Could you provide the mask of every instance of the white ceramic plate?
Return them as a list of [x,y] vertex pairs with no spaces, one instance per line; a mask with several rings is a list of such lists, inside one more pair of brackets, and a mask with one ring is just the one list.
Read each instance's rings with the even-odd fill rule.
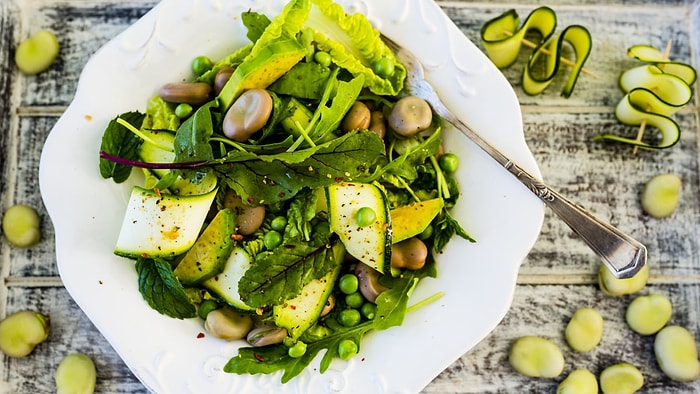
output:
[[[133,262],[112,255],[130,189],[99,177],[98,154],[103,128],[119,113],[145,109],[146,102],[165,82],[189,79],[189,60],[202,53],[218,59],[247,43],[239,15],[250,8],[274,17],[283,6],[284,1],[240,0],[164,0],[144,17],[98,51],[83,70],[74,101],[52,130],[43,149],[40,170],[41,193],[56,230],[56,254],[61,277],[71,295],[146,387],[157,393],[346,392],[416,392],[486,336],[501,320],[511,304],[518,268],[540,232],[544,206],[509,174],[453,129],[446,130],[447,147],[461,156],[458,177],[463,193],[453,213],[478,242],[473,244],[455,238],[438,258],[439,278],[424,280],[414,294],[414,302],[441,290],[445,297],[408,315],[403,326],[368,335],[358,356],[347,362],[336,360],[324,375],[313,365],[285,386],[280,384],[280,375],[236,375],[223,373],[222,367],[244,342],[225,342],[207,336],[198,339],[203,323],[196,319],[182,321],[162,316],[146,305],[139,292]],[[537,177],[540,172],[524,141],[518,100],[505,78],[431,0],[348,0],[339,2],[350,12],[363,12],[376,27],[424,59],[428,77],[449,107],[483,136]]]

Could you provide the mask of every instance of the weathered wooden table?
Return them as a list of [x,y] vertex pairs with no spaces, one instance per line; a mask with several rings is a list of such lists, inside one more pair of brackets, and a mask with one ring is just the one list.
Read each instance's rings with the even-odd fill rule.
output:
[[[652,277],[642,294],[657,292],[669,296],[674,307],[671,323],[685,326],[700,340],[700,149],[697,99],[674,116],[683,131],[679,144],[667,150],[633,152],[629,147],[591,141],[603,131],[634,136],[635,130],[616,121],[612,110],[623,95],[616,83],[621,70],[639,64],[625,56],[628,46],[647,43],[661,49],[672,39],[671,58],[698,66],[700,50],[700,3],[696,0],[585,0],[553,0],[548,4],[558,13],[560,29],[574,23],[586,26],[593,36],[593,50],[586,67],[600,74],[598,79],[582,76],[573,95],[568,99],[560,97],[561,77],[544,94],[532,97],[524,94],[519,85],[523,55],[517,65],[504,71],[521,100],[526,139],[539,164],[545,181],[598,215],[647,244]],[[98,365],[98,392],[138,393],[146,391],[62,287],[55,262],[52,224],[43,207],[38,185],[39,158],[47,133],[73,97],[81,69],[93,52],[154,6],[155,0],[0,0],[0,14],[0,212],[17,202],[35,207],[42,217],[43,241],[30,249],[12,248],[0,237],[0,269],[4,280],[0,289],[0,316],[26,307],[51,315],[52,329],[48,340],[24,359],[2,358],[0,392],[41,393],[54,391],[53,373],[60,359],[71,351],[87,352]],[[512,308],[492,334],[448,368],[423,390],[427,393],[554,392],[559,381],[573,368],[586,368],[597,374],[609,365],[624,361],[638,366],[645,378],[644,393],[700,393],[700,382],[675,383],[662,374],[653,357],[653,338],[634,334],[625,324],[624,311],[633,296],[611,297],[603,295],[597,285],[598,260],[570,230],[548,210],[539,239],[521,267]],[[507,362],[508,347],[516,337],[533,334],[550,338],[563,349],[568,364],[559,379],[530,379],[517,374]],[[481,24],[512,7],[523,17],[543,2],[507,0],[492,3],[458,0],[438,3],[470,39],[477,43]],[[62,45],[59,59],[48,71],[36,76],[22,76],[13,64],[13,54],[18,42],[40,28],[55,31]],[[681,204],[673,216],[658,221],[643,213],[639,201],[640,188],[649,177],[664,172],[677,173],[683,180]],[[590,353],[576,353],[567,347],[562,331],[577,307],[591,306],[602,312],[605,322],[603,342]]]

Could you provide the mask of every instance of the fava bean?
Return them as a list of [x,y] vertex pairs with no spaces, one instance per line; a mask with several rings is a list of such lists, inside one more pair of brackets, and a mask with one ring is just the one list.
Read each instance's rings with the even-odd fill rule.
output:
[[388,119],[389,126],[399,135],[405,137],[411,137],[422,131],[426,130],[430,127],[432,120],[432,110],[428,103],[420,97],[412,96],[407,96],[398,100],[392,109]]
[[672,311],[672,304],[668,298],[660,294],[650,294],[645,296],[640,296],[634,299],[628,306],[626,313],[626,322],[632,330],[642,335],[650,335],[656,333],[660,330],[667,324],[671,317]]
[[222,67],[216,72],[214,80],[214,92],[218,95],[229,80],[235,69],[231,67]]
[[509,354],[509,362],[514,369],[525,376],[536,377],[553,378],[558,376],[562,373],[564,366],[564,358],[562,352],[556,344],[547,339],[535,336],[524,336],[515,340],[510,349]]
[[47,339],[50,331],[50,317],[37,312],[28,310],[24,310],[10,314],[0,322],[0,350],[10,357],[24,357],[31,353],[37,345]]
[[676,381],[687,382],[697,379],[700,374],[700,363],[698,360],[698,355],[697,346],[694,338],[688,330],[680,326],[667,326],[657,333],[654,343],[654,351],[658,365],[664,373],[670,378]]
[[197,106],[205,103],[210,100],[212,89],[211,85],[203,82],[194,82],[190,83],[168,83],[161,88],[159,92],[160,96],[166,101],[173,103],[185,103]]
[[341,123],[340,127],[343,132],[348,132],[360,129],[368,129],[370,125],[371,112],[365,104],[359,101],[356,101],[346,114]]
[[269,93],[263,89],[250,89],[241,94],[235,101],[227,111],[223,121],[222,128],[224,134],[229,138],[238,142],[245,142],[256,132],[263,128],[268,121],[272,112],[273,102]]
[[569,374],[557,387],[557,394],[598,394],[598,382],[596,376],[588,370],[582,369],[576,369]]
[[424,242],[417,237],[413,237],[392,245],[391,266],[395,268],[403,268],[411,270],[416,270],[422,268],[426,261],[428,254],[428,249]]
[[599,267],[598,277],[599,287],[604,294],[612,296],[621,296],[635,293],[641,290],[647,283],[649,275],[649,267],[646,263],[632,278],[623,279],[619,279],[613,276],[609,269],[602,265]]
[[3,215],[2,224],[2,230],[6,238],[11,245],[18,247],[29,247],[38,243],[41,237],[40,230],[40,221],[37,211],[31,207],[24,205],[15,205],[8,208]]
[[681,186],[681,178],[675,174],[668,173],[657,175],[649,179],[644,186],[641,195],[641,204],[644,211],[655,218],[664,218],[671,215],[676,209],[678,205]]
[[258,230],[264,221],[266,209],[264,205],[252,206],[244,203],[240,197],[236,193],[231,190],[228,190],[225,195],[223,204],[225,208],[232,208],[236,213],[236,224],[238,228],[238,232],[243,235],[249,235]]
[[229,340],[245,338],[252,328],[253,324],[251,316],[237,312],[229,308],[221,308],[212,311],[207,314],[204,326],[207,331],[212,335],[217,338]]
[[371,112],[370,119],[370,123],[368,129],[376,134],[381,138],[384,138],[386,134],[386,123],[384,115],[382,111],[377,110]]
[[644,378],[640,371],[633,365],[626,363],[620,363],[608,367],[603,370],[599,376],[600,388],[604,394],[631,394],[637,392],[644,385]]
[[602,316],[597,310],[590,308],[580,308],[574,313],[565,330],[565,337],[567,342],[572,349],[581,352],[588,352],[597,346],[602,338],[603,330],[603,320]]
[[58,366],[55,372],[56,394],[92,394],[95,390],[97,375],[95,365],[91,358],[84,354],[80,353],[75,353],[65,356]]
[[46,70],[51,66],[59,54],[60,46],[58,39],[52,32],[45,30],[41,30],[20,43],[17,48],[15,54],[15,63],[20,71],[28,75],[34,75]]
[[253,329],[247,334],[246,339],[248,343],[255,347],[259,347],[282,343],[285,338],[287,338],[288,333],[286,329],[271,325],[265,325]]

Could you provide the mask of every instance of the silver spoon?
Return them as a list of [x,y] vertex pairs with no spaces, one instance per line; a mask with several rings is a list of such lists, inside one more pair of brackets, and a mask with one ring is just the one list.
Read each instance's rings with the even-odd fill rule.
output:
[[416,56],[386,36],[381,35],[382,39],[392,50],[407,70],[405,89],[408,93],[420,97],[428,102],[436,113],[463,133],[519,180],[558,215],[574,232],[578,234],[601,259],[614,276],[620,279],[633,277],[646,263],[647,257],[646,247],[642,244],[613,226],[600,220],[586,210],[570,201],[528,173],[488,143],[447,109],[431,85],[425,80],[423,66]]

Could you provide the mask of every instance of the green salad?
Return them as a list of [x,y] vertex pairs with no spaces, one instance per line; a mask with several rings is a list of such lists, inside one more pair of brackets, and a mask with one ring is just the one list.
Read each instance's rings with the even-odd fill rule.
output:
[[178,319],[201,318],[207,335],[228,340],[248,341],[224,367],[225,372],[244,374],[283,372],[282,383],[299,374],[322,351],[321,373],[337,358],[348,360],[358,353],[365,333],[401,325],[407,312],[441,297],[439,293],[423,300],[408,300],[420,279],[437,275],[435,257],[455,235],[474,241],[449,213],[460,193],[453,175],[459,158],[442,147],[440,120],[423,99],[402,93],[406,71],[363,14],[347,15],[341,6],[329,0],[291,0],[274,19],[250,10],[241,15],[250,44],[215,62],[203,55],[192,60],[192,80],[167,84],[147,100],[145,112],[134,111],[120,114],[108,124],[102,139],[99,166],[102,176],[115,182],[135,181],[113,253],[133,261],[142,298],[159,313]]

